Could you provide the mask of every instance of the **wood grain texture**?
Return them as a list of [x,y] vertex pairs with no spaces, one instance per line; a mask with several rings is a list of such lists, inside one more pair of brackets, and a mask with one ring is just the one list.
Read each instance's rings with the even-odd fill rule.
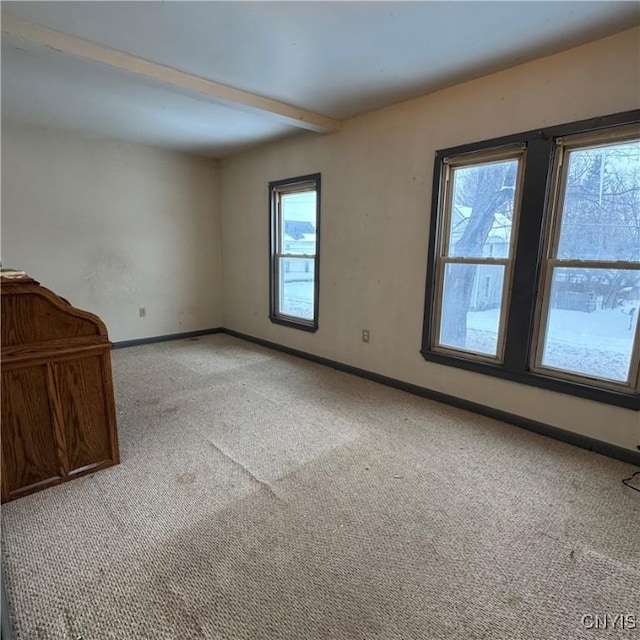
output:
[[102,379],[104,387],[105,410],[107,418],[109,435],[110,451],[110,463],[115,465],[120,463],[119,448],[117,430],[117,426],[115,396],[113,384],[111,357],[111,342],[108,348],[103,351],[102,356],[100,360],[102,369]]
[[67,445],[65,437],[64,422],[62,407],[59,400],[58,386],[56,378],[55,364],[50,362],[46,364],[47,374],[47,383],[49,394],[48,399],[54,427],[54,435],[60,468],[60,477],[63,478],[67,476],[69,472],[69,465],[67,453]]
[[75,308],[49,290],[30,279],[23,281],[1,281],[2,319],[2,503],[81,475],[117,464],[119,459],[110,357],[110,344],[105,326],[97,316]]
[[102,381],[102,369],[99,355],[67,362],[55,364],[56,376],[60,405],[70,471],[108,460],[111,454],[109,440],[108,417],[105,408],[105,393]]
[[101,321],[95,316],[76,309],[47,289],[34,283],[11,282],[2,284],[3,289],[8,289],[7,294],[2,296],[3,315],[8,321],[1,324],[1,340],[3,346],[39,344],[58,339],[83,336],[103,336],[106,340],[106,329]]
[[7,483],[6,491],[8,497],[12,497],[22,489],[56,480],[62,476],[56,442],[54,421],[50,411],[46,366],[39,366],[14,371],[2,372],[2,461]]

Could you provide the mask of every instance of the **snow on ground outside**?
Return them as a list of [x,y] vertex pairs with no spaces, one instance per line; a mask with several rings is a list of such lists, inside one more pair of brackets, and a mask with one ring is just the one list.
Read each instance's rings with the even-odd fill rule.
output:
[[284,294],[280,302],[281,312],[287,315],[304,318],[309,320],[313,320],[313,297],[314,289],[312,281],[295,281],[285,283],[284,290]]
[[[551,309],[543,361],[545,366],[579,372],[588,375],[620,381],[627,379],[637,319],[637,312],[633,316],[630,329],[630,317],[623,309],[617,308],[610,310],[598,310],[590,313],[563,309]],[[488,311],[468,313],[467,324],[468,330],[466,348],[484,352],[495,352],[496,335],[495,329],[499,313],[498,308]]]

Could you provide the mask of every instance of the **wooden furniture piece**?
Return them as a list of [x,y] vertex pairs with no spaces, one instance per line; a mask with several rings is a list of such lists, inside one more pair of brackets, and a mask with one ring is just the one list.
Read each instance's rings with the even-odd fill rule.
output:
[[66,301],[27,276],[0,276],[1,312],[2,467],[1,474],[1,500],[4,502],[119,463],[119,459],[110,355],[111,346],[105,325],[97,316],[73,307]]

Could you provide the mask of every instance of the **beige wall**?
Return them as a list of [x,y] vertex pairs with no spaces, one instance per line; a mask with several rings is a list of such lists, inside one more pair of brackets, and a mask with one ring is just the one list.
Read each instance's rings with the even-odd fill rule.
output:
[[[220,231],[218,172],[215,162],[141,146],[2,122],[2,265],[24,269],[41,283],[69,300],[73,305],[97,313],[106,322],[111,340],[116,341],[216,327],[222,325]],[[146,307],[146,318],[139,318],[139,307]]]
[[[637,108],[640,102],[639,33],[638,29],[348,121],[341,132],[327,136],[304,135],[223,160],[221,173],[224,270],[223,297],[225,327],[325,357],[630,448],[640,444],[640,417],[639,413],[426,362],[420,354],[434,151],[442,148],[541,127]],[[322,232],[319,329],[315,335],[272,324],[268,318],[268,233],[267,182],[314,172],[322,172]],[[371,344],[361,343],[361,329],[371,330]]]

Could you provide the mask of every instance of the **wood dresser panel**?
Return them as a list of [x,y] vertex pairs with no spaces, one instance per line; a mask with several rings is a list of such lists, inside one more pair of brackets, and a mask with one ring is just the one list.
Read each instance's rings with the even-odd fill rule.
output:
[[54,423],[49,408],[49,394],[46,364],[27,368],[2,372],[2,430],[3,468],[6,473],[9,495],[22,488],[35,487],[53,479],[60,479],[61,471],[57,449]]
[[104,359],[99,356],[90,356],[80,360],[75,360],[56,364],[59,397],[61,402],[62,417],[65,430],[64,434],[70,473],[76,473],[91,465],[97,465],[108,462],[111,456],[109,433],[108,415],[106,411],[96,411],[95,407],[106,407],[105,389],[102,383],[104,376],[103,365]]
[[2,395],[2,503],[84,474],[117,464],[119,460],[109,342],[106,327],[97,316],[72,307],[69,303],[30,278],[1,279]]

